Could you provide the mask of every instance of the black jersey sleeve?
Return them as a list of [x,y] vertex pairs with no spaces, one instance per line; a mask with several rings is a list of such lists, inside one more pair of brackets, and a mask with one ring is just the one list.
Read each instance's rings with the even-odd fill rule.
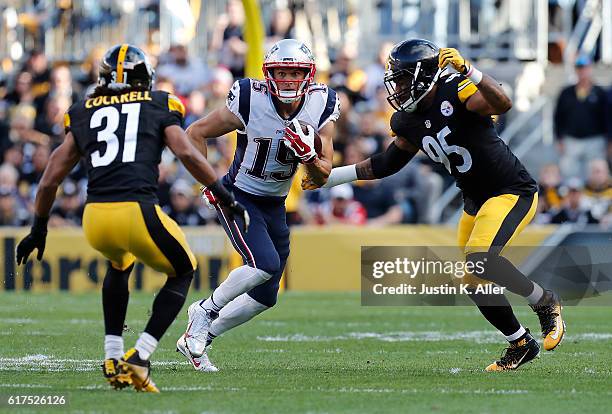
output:
[[185,108],[179,98],[174,95],[170,94],[164,94],[161,99],[166,102],[162,102],[162,108],[165,108],[164,113],[160,121],[161,123],[161,128],[164,129],[169,126],[174,125],[178,126],[183,127],[184,123],[185,112]]
[[478,91],[477,86],[469,79],[463,75],[455,73],[441,79],[442,85],[444,89],[443,93],[451,100],[451,103],[456,104],[464,105],[468,98],[469,98]]

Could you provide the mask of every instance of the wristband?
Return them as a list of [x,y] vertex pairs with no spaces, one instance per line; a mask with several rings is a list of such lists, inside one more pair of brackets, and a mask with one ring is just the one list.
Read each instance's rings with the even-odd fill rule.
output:
[[333,187],[338,185],[358,180],[356,169],[356,165],[354,164],[352,165],[335,168],[333,168],[329,176],[325,185],[323,185],[323,188],[328,188]]
[[476,85],[477,85],[481,82],[483,77],[483,73],[477,69],[472,65],[471,64],[470,70],[467,72],[466,77]]

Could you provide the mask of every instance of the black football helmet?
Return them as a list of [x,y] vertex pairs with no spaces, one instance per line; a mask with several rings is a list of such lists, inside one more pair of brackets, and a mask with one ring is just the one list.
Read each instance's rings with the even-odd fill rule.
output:
[[439,48],[433,43],[424,39],[409,39],[395,45],[390,53],[384,79],[385,86],[389,95],[387,99],[393,108],[398,111],[412,112],[416,110],[417,105],[434,86],[442,71],[438,66]]
[[100,63],[98,85],[107,87],[113,89],[119,89],[127,87],[137,87],[151,90],[153,86],[155,73],[144,52],[138,47],[128,44],[121,44],[113,47],[108,50]]

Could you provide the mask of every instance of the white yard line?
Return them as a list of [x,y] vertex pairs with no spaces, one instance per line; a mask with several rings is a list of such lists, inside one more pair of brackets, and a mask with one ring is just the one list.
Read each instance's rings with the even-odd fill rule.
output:
[[[48,371],[54,372],[77,371],[81,372],[101,370],[102,359],[76,359],[56,358],[53,356],[41,354],[35,354],[22,357],[0,357],[0,371],[6,371],[21,370],[33,372]],[[185,365],[184,361],[177,360],[175,361],[152,361],[152,367],[180,366]]]
[[14,324],[18,325],[25,324],[29,324],[37,322],[33,319],[29,318],[0,318],[0,323],[7,324]]
[[0,384],[0,388],[40,388],[49,389],[53,387],[49,385],[39,384]]
[[[342,335],[330,336],[314,335],[308,335],[301,333],[286,335],[264,336],[258,336],[257,339],[264,342],[325,342],[345,340],[360,340],[369,339],[386,342],[410,342],[414,341],[425,342],[434,342],[464,340],[479,343],[497,343],[504,338],[498,332],[492,331],[470,331],[446,333],[437,331],[401,331],[399,332],[388,332],[384,333],[370,332],[352,332]],[[592,333],[568,334],[566,340],[598,341],[605,340],[612,340],[612,333]]]

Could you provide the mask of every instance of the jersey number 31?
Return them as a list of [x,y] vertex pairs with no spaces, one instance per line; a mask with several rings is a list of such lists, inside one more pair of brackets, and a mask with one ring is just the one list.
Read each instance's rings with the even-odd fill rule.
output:
[[[115,160],[119,152],[119,140],[116,134],[120,120],[120,114],[118,108],[111,106],[98,109],[94,112],[90,120],[90,128],[95,129],[100,127],[104,119],[106,119],[106,127],[97,133],[97,142],[106,142],[106,151],[102,155],[98,149],[91,154],[91,161],[92,167],[100,167],[109,165]],[[137,141],[140,109],[141,103],[131,103],[121,105],[121,114],[127,114],[127,119],[125,129],[122,162],[126,163],[135,161],[136,147]]]

